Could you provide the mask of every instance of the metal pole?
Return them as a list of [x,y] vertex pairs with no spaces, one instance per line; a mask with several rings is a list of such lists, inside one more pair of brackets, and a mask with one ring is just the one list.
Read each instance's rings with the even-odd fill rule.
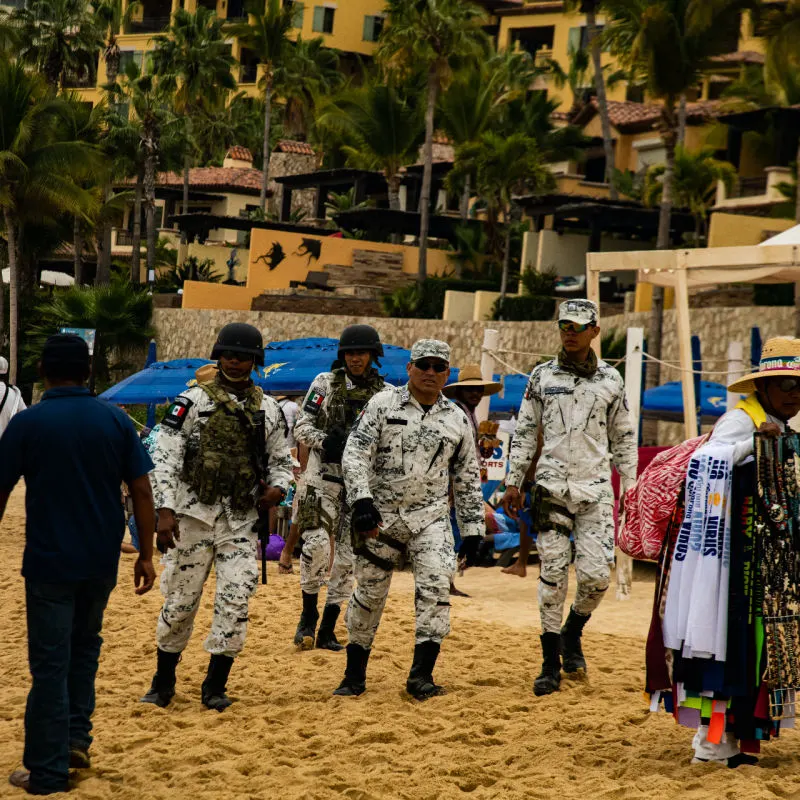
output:
[[[492,381],[495,367],[495,361],[492,353],[497,349],[499,341],[499,331],[492,329],[485,329],[484,335],[481,359],[481,373],[484,380]],[[490,398],[485,396],[479,404],[476,410],[475,415],[478,423],[488,420]]]

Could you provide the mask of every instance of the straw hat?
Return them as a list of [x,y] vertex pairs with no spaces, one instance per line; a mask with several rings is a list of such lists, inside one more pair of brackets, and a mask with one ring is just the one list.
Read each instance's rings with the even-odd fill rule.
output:
[[481,370],[479,364],[468,364],[460,369],[458,382],[452,383],[444,387],[443,393],[446,397],[451,398],[455,395],[457,389],[461,388],[482,387],[484,392],[484,396],[488,396],[496,394],[503,388],[501,382],[487,381],[483,380]]
[[195,371],[195,377],[198,383],[207,382],[213,380],[216,376],[218,369],[215,364],[208,364],[200,367]]
[[754,392],[756,388],[755,380],[762,378],[776,376],[791,376],[800,377],[800,339],[778,337],[767,340],[763,347],[758,371],[744,376],[731,383],[728,388],[731,392],[750,393]]

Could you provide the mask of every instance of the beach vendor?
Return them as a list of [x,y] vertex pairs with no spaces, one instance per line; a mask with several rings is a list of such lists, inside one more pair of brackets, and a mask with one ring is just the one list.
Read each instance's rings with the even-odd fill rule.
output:
[[[294,432],[297,441],[308,448],[308,461],[298,489],[297,525],[285,544],[283,561],[289,563],[298,535],[303,537],[300,571],[302,611],[294,639],[295,645],[302,650],[317,648],[339,651],[344,649],[335,636],[335,626],[343,603],[349,599],[353,586],[353,555],[350,541],[349,512],[344,495],[341,460],[348,433],[367,401],[384,388],[384,380],[375,367],[384,351],[377,331],[369,325],[350,325],[340,335],[337,358],[332,371],[319,374],[314,380],[301,406]],[[316,627],[319,619],[318,600],[320,589],[328,583],[325,605],[318,633]],[[332,540],[334,544],[333,562],[331,566]]]
[[449,585],[456,566],[449,497],[451,482],[457,519],[464,543],[479,544],[485,527],[479,472],[472,431],[465,413],[441,394],[449,376],[450,346],[439,340],[422,339],[412,345],[407,385],[387,388],[367,404],[348,439],[341,464],[352,518],[356,585],[345,614],[349,638],[345,676],[334,694],[354,696],[365,692],[367,664],[391,583],[393,570],[406,556],[412,564],[415,585],[416,643],[406,690],[419,701],[441,693],[432,676],[442,640],[450,631]]
[[211,657],[201,692],[202,703],[208,708],[222,711],[232,703],[225,691],[233,661],[245,644],[250,596],[255,592],[258,576],[256,556],[258,515],[281,502],[292,478],[291,457],[286,443],[284,418],[275,400],[254,385],[251,376],[254,364],[264,365],[263,344],[260,332],[250,324],[232,323],[221,328],[210,357],[218,362],[218,370],[212,380],[195,385],[177,397],[162,420],[153,455],[155,466],[153,478],[158,517],[157,538],[164,556],[161,586],[165,601],[156,626],[157,671],[143,702],[167,707],[175,693],[177,663],[190,637],[206,580],[213,564],[216,570],[216,592],[212,625],[204,645]]
[[34,795],[69,791],[69,768],[90,768],[91,719],[95,706],[95,681],[102,644],[101,632],[106,605],[117,580],[120,547],[125,525],[119,485],[127,484],[140,534],[140,553],[133,568],[137,595],[150,591],[156,578],[152,560],[155,520],[149,473],[153,465],[126,413],[94,397],[85,385],[90,373],[90,356],[86,342],[78,336],[63,334],[46,339],[39,366],[45,389],[41,402],[12,417],[0,441],[0,520],[11,492],[21,478],[26,482],[26,523],[22,573],[25,583],[28,656],[32,682],[25,712],[24,769],[13,772],[9,783]]
[[[560,304],[558,320],[562,349],[556,358],[534,368],[523,398],[517,428],[510,450],[511,461],[503,503],[506,512],[516,518],[521,508],[524,477],[535,455],[540,430],[542,434],[542,449],[536,468],[532,507],[532,527],[537,533],[537,548],[540,559],[540,577],[538,593],[542,630],[543,666],[534,683],[534,694],[542,696],[559,690],[562,662],[565,673],[575,673],[587,669],[581,645],[582,630],[607,591],[614,555],[613,491],[611,486],[610,457],[620,474],[624,489],[635,484],[637,468],[637,440],[629,418],[622,378],[615,369],[595,356],[590,344],[599,334],[597,305],[589,300],[575,299]],[[570,535],[575,537],[577,592],[566,622],[562,625],[571,553]]]
[[783,708],[800,683],[800,671],[793,651],[798,638],[800,599],[797,594],[796,508],[800,499],[795,470],[800,443],[786,423],[800,411],[800,339],[772,338],[764,344],[758,370],[733,382],[728,389],[748,396],[719,419],[708,441],[694,452],[687,471],[685,489],[674,512],[661,553],[647,653],[647,687],[655,710],[661,700],[681,724],[695,728],[693,763],[720,762],[732,768],[756,763],[761,742],[775,736],[794,716],[794,706]]

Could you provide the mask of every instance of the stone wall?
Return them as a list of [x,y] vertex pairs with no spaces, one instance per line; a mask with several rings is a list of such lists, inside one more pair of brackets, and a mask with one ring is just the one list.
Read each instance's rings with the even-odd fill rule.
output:
[[[484,329],[493,328],[499,331],[500,350],[512,351],[502,358],[525,372],[539,359],[536,355],[517,355],[517,353],[554,354],[559,346],[557,329],[553,322],[453,322],[438,320],[375,318],[339,315],[301,314],[283,312],[186,309],[154,309],[154,323],[158,333],[159,359],[204,356],[210,351],[219,329],[229,321],[246,321],[258,326],[267,341],[314,336],[337,337],[344,326],[357,322],[366,322],[375,326],[385,341],[408,348],[418,338],[428,337],[445,339],[452,345],[454,364],[479,361]],[[743,343],[745,359],[749,359],[751,326],[759,325],[763,339],[778,335],[791,335],[793,328],[793,308],[789,307],[695,308],[691,313],[693,332],[701,337],[703,361],[706,370],[725,370],[728,342],[735,339]],[[647,312],[621,314],[601,319],[601,327],[623,331],[628,327],[647,327]],[[663,360],[677,362],[679,356],[674,311],[665,314]],[[679,380],[680,372],[664,368],[661,381]],[[704,378],[724,382],[724,376],[708,373]],[[499,372],[511,371],[503,366]]]
[[[269,200],[269,210],[278,215],[281,213],[283,189],[283,185],[274,181],[274,178],[312,172],[317,168],[316,156],[302,154],[273,151],[270,158],[270,179],[269,188],[274,193]],[[316,189],[294,191],[292,197],[292,211],[304,211],[309,222],[315,218]]]

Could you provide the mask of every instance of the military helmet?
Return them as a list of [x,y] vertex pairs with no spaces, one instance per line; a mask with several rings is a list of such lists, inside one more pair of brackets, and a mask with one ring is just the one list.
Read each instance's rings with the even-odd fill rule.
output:
[[370,351],[376,358],[385,355],[378,332],[372,326],[364,324],[355,324],[347,327],[341,332],[338,349],[338,360],[343,362],[343,353],[350,351]]
[[264,366],[264,359],[263,340],[260,331],[253,326],[245,323],[228,323],[220,331],[210,357],[216,361],[225,350],[253,357],[257,365]]

